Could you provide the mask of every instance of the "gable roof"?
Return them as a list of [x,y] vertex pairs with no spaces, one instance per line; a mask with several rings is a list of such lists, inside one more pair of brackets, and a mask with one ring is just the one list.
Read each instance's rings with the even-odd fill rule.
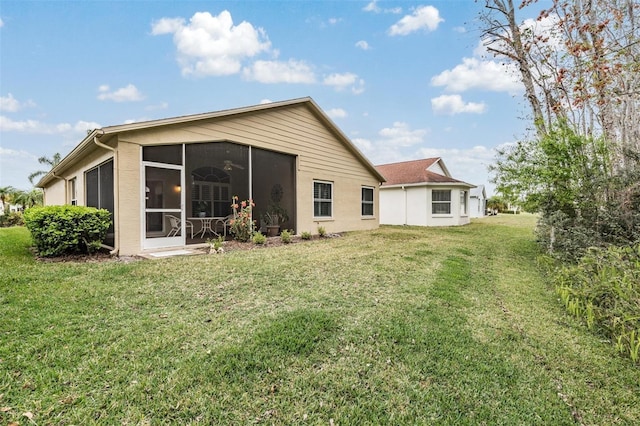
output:
[[183,124],[205,120],[223,118],[262,111],[301,105],[306,105],[312,112],[348,149],[380,182],[384,182],[385,179],[376,168],[353,143],[320,108],[311,97],[301,98],[237,108],[197,114],[166,118],[162,119],[126,124],[109,126],[93,130],[66,156],[38,182],[37,187],[42,187],[59,177],[55,174],[62,172],[93,150],[97,148],[95,141],[99,140],[100,144],[104,145],[110,136],[124,132],[162,127],[178,124]]
[[485,186],[483,185],[477,185],[476,187],[470,190],[470,196],[473,197],[478,197],[478,199],[481,195],[483,199],[486,199],[486,195]]
[[[475,186],[453,178],[440,157],[417,160],[385,164],[376,166],[379,172],[386,178],[386,182],[382,186],[414,185],[437,184],[450,184],[461,185],[471,187]],[[433,170],[441,169],[445,173],[444,175]]]

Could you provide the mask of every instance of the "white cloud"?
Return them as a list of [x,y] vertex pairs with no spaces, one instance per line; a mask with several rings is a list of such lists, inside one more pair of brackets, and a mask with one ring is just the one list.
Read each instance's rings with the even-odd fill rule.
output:
[[152,28],[151,35],[160,35],[176,33],[177,32],[184,27],[185,22],[184,18],[162,18],[152,24]]
[[323,79],[323,84],[329,86],[334,87],[338,91],[342,91],[349,87],[354,94],[361,94],[364,90],[365,81],[359,78],[357,74],[346,72],[348,73],[334,73],[327,76]]
[[0,27],[1,29],[4,25],[4,22],[0,17]]
[[386,13],[398,14],[402,13],[402,8],[400,7],[390,8],[384,9],[380,8],[377,4],[377,0],[373,0],[365,6],[362,10],[366,12],[381,13],[381,12]]
[[507,92],[511,94],[521,93],[522,89],[522,85],[517,76],[514,64],[501,64],[495,61],[485,61],[474,58],[463,58],[463,62],[450,70],[446,70],[431,78],[431,84],[435,86],[444,86],[446,90],[453,92],[461,92],[473,89],[478,89],[499,92]]
[[394,122],[392,128],[384,128],[379,131],[379,135],[384,139],[384,143],[391,146],[404,147],[412,146],[423,142],[424,138],[428,131],[424,129],[411,130],[408,124],[403,122]]
[[327,111],[327,115],[331,118],[333,119],[340,118],[345,118],[349,115],[348,114],[344,109],[338,108],[334,108]]
[[367,41],[363,40],[359,40],[361,41],[356,42],[355,46],[363,50],[370,50],[371,48]]
[[414,10],[413,14],[404,16],[402,19],[395,24],[391,26],[388,32],[391,36],[401,35],[402,36],[421,30],[433,31],[437,28],[439,23],[445,21],[440,17],[438,9],[432,6],[420,6]]
[[461,113],[473,113],[480,114],[486,112],[486,104],[482,103],[477,103],[471,102],[465,103],[460,95],[443,95],[436,98],[432,98],[431,101],[432,109],[437,113],[453,115]]
[[342,18],[330,18],[328,21],[329,25],[336,25],[342,21]]
[[127,85],[127,86],[117,89],[114,91],[110,91],[110,87],[107,85],[102,85],[98,88],[99,94],[97,98],[100,100],[110,100],[116,102],[123,102],[140,101],[144,99],[144,97],[140,91],[132,84]]
[[183,75],[208,76],[215,76],[236,74],[241,71],[243,61],[262,52],[270,52],[271,44],[263,28],[256,28],[250,23],[244,21],[235,26],[229,11],[225,10],[215,17],[208,12],[198,12],[193,15],[188,24],[181,18],[164,18],[152,24],[152,35],[173,34],[173,40],[177,50],[177,58]]
[[20,103],[15,99],[11,93],[9,93],[8,96],[4,97],[0,97],[0,111],[17,112],[20,108]]
[[341,74],[335,73],[327,76],[323,79],[323,84],[334,87],[339,88],[343,88],[350,85],[354,84],[358,79],[358,75],[351,73],[345,73]]
[[296,83],[311,84],[316,82],[316,78],[311,66],[302,61],[298,61],[291,59],[287,62],[279,61],[269,61],[259,60],[248,66],[243,69],[243,75],[245,79],[252,81],[257,81],[263,83]]
[[273,102],[272,100],[268,99],[262,99],[260,102],[261,106],[263,104],[269,104]]
[[362,10],[368,12],[373,12],[378,13],[382,10],[377,6],[377,0],[373,0],[365,6]]
[[373,149],[373,144],[370,140],[363,138],[353,138],[352,141],[359,149],[365,153],[367,152],[371,152]]
[[74,124],[67,123],[51,124],[44,123],[36,120],[13,120],[4,116],[0,116],[0,131],[10,131],[37,134],[77,134],[82,135],[86,134],[87,130],[92,130],[101,127],[100,124],[93,122],[79,121]]
[[36,106],[34,102],[30,100],[25,102],[21,102],[14,98],[10,92],[6,97],[0,97],[0,111],[12,112],[16,112],[23,108],[27,107],[31,107]]

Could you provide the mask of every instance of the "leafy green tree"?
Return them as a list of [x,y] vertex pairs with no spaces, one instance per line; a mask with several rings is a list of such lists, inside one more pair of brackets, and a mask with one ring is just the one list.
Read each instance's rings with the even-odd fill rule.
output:
[[496,162],[489,169],[496,174],[493,180],[498,192],[523,200],[529,211],[539,211],[546,213],[561,211],[571,217],[596,209],[606,201],[607,192],[606,181],[610,176],[609,164],[610,164],[609,152],[603,140],[579,136],[564,123],[555,126],[539,140],[525,140],[499,151]]
[[491,197],[487,200],[487,208],[493,210],[500,212],[507,210],[508,204],[502,196],[496,195]]
[[37,161],[41,164],[45,164],[50,166],[49,170],[40,170],[32,173],[28,177],[29,181],[35,186],[34,180],[38,177],[45,175],[54,167],[61,162],[61,156],[59,153],[55,153],[52,158],[44,156],[40,157]]
[[43,192],[39,189],[35,188],[29,191],[18,191],[15,195],[13,199],[14,203],[22,205],[24,209],[27,209],[35,206],[39,206],[43,204]]
[[0,201],[2,209],[1,209],[3,214],[7,212],[6,205],[8,203],[9,203],[16,192],[15,188],[11,186],[6,186],[4,187],[0,187]]

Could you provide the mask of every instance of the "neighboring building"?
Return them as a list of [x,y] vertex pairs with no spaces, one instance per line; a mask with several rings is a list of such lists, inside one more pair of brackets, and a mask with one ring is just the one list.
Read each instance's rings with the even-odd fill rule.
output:
[[452,178],[442,159],[437,157],[424,159],[375,166],[387,181],[380,186],[380,223],[392,225],[446,226],[466,225],[470,222],[470,205],[469,190],[475,186]]
[[487,201],[486,193],[484,185],[479,185],[470,189],[470,207],[469,211],[472,218],[483,217],[486,215],[486,211],[487,207],[486,205]]
[[310,97],[222,111],[107,127],[93,131],[37,184],[44,189],[45,205],[66,204],[88,205],[108,209],[114,216],[106,243],[124,256],[161,248],[181,248],[201,243],[212,234],[204,232],[230,214],[232,197],[237,195],[240,200],[253,199],[255,204],[253,217],[258,220],[271,203],[287,211],[288,221],[279,225],[298,233],[305,231],[313,233],[322,225],[328,233],[378,228],[379,185],[385,179]]

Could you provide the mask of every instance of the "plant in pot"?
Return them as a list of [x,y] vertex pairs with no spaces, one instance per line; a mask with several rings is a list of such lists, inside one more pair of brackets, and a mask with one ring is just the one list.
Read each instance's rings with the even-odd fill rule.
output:
[[270,202],[268,206],[267,211],[263,214],[261,218],[263,222],[267,228],[267,236],[277,236],[280,229],[280,224],[284,223],[289,219],[287,211],[276,202]]
[[199,201],[198,204],[197,209],[198,207],[198,217],[205,217],[207,216],[208,208],[208,202],[206,201]]

